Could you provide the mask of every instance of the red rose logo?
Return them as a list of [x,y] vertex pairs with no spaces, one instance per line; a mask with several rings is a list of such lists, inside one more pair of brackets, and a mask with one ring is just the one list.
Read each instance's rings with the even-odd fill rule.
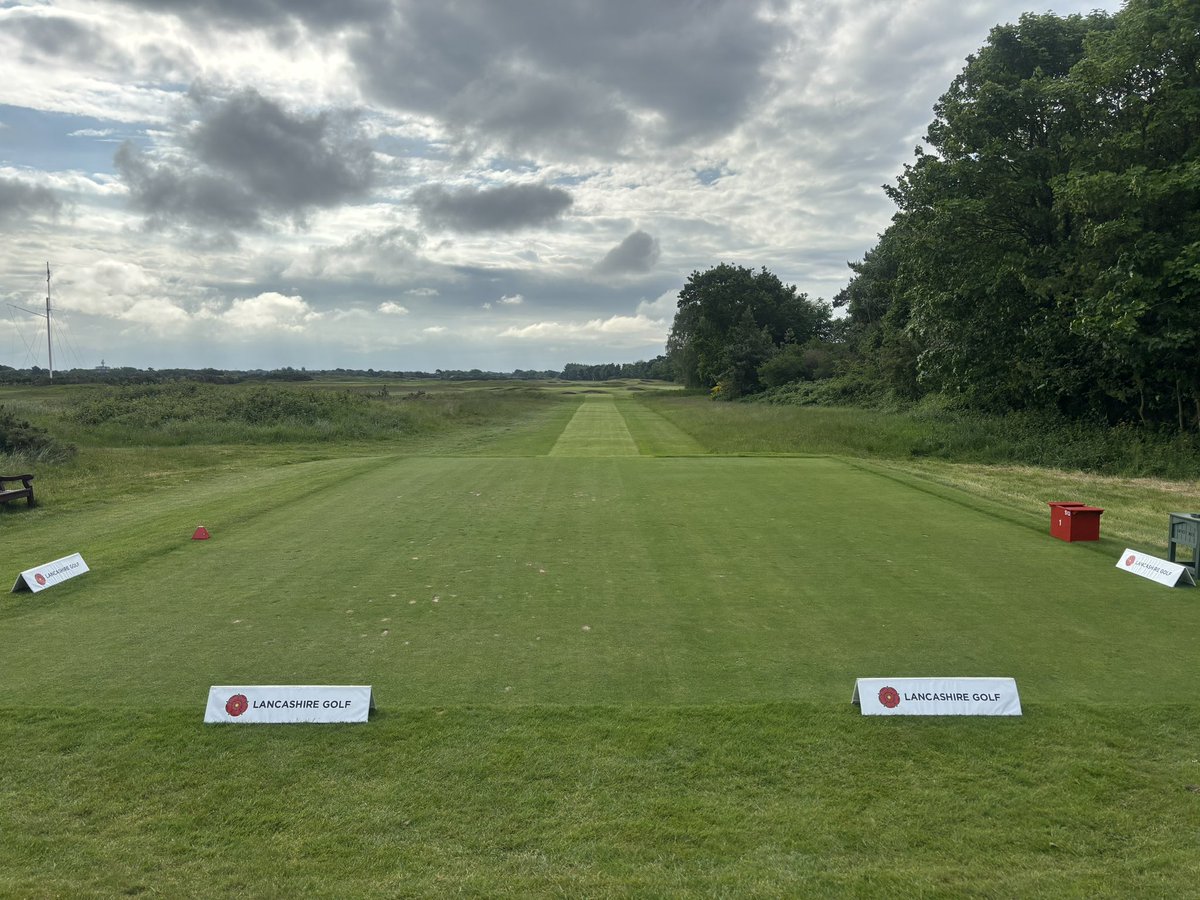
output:
[[248,708],[249,704],[247,698],[242,694],[235,694],[226,702],[225,707],[227,713],[233,717],[237,717],[244,713]]
[[899,705],[900,701],[900,696],[896,689],[887,685],[879,691],[878,697],[881,704],[888,709],[893,709]]
[[48,580],[41,573],[35,573],[35,579],[39,585],[44,586]]
[[1132,566],[1136,560],[1136,555],[1131,555],[1126,558],[1125,563],[1126,567]]

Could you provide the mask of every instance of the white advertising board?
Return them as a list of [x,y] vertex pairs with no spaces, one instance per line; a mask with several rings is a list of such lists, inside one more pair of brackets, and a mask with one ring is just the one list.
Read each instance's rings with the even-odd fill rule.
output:
[[856,680],[852,702],[859,705],[863,715],[913,715],[922,716],[949,715],[972,716],[1022,716],[1016,683],[1012,678],[980,677],[944,678],[860,678]]
[[71,555],[22,572],[15,582],[11,592],[29,591],[36,593],[89,571],[88,567],[78,552]]
[[204,719],[205,723],[263,724],[367,722],[370,711],[374,706],[371,686],[292,685],[278,686],[244,686],[212,686],[209,692]]
[[1170,587],[1174,587],[1182,583],[1193,585],[1196,583],[1189,568],[1185,566],[1130,549],[1126,548],[1115,567],[1132,573]]

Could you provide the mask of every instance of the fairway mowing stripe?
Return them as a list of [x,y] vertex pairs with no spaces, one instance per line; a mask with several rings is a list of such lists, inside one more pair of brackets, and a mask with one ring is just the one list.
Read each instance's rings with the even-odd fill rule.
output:
[[549,452],[550,456],[595,457],[624,456],[639,456],[638,447],[613,399],[609,397],[584,400]]
[[706,451],[698,442],[659,413],[636,401],[620,403],[618,409],[643,456],[689,456],[706,455]]

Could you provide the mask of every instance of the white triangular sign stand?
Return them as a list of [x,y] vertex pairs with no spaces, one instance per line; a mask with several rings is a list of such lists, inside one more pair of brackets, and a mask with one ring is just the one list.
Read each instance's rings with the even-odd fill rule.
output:
[[1165,560],[1126,548],[1117,563],[1116,568],[1127,571],[1169,587],[1174,587],[1184,584],[1195,586],[1196,582],[1191,569],[1187,566]]
[[12,589],[12,593],[27,591],[37,593],[61,582],[88,572],[89,568],[78,552],[71,555],[22,572],[18,577]]

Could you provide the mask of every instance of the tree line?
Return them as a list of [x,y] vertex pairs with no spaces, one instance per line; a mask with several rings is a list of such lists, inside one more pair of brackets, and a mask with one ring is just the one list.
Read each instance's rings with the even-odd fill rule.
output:
[[[845,317],[832,320],[828,306],[787,288],[769,274],[726,265],[692,275],[681,294],[668,349],[681,378],[729,397],[764,390],[797,371],[797,380],[836,374],[910,401],[935,392],[984,411],[1053,410],[1066,416],[1192,430],[1200,429],[1200,5],[1193,0],[1129,0],[1119,13],[1081,16],[1025,15],[1015,24],[997,26],[936,104],[925,142],[888,191],[898,210],[874,247],[851,266],[853,277],[832,303]],[[806,352],[812,364],[824,352],[828,366],[802,365]]]
[[634,362],[593,364],[571,363],[566,364],[560,376],[563,380],[580,381],[604,381],[612,379],[634,379],[675,380],[675,370],[666,355],[659,355],[653,359]]
[[[480,370],[438,369],[433,372],[342,368],[322,370],[288,367],[275,369],[223,370],[211,368],[193,369],[164,369],[125,367],[107,367],[96,369],[73,368],[55,371],[53,378],[54,384],[100,384],[123,385],[166,384],[178,382],[193,382],[217,384],[234,384],[253,381],[308,382],[320,379],[337,379],[354,378],[411,381],[427,380],[432,381],[564,380],[597,381],[619,378],[674,380],[674,371],[666,356],[660,355],[654,359],[634,362],[594,364],[569,363],[561,370],[514,369],[510,373]],[[0,364],[0,384],[22,384],[39,385],[51,383],[49,370],[36,366],[23,370]]]

